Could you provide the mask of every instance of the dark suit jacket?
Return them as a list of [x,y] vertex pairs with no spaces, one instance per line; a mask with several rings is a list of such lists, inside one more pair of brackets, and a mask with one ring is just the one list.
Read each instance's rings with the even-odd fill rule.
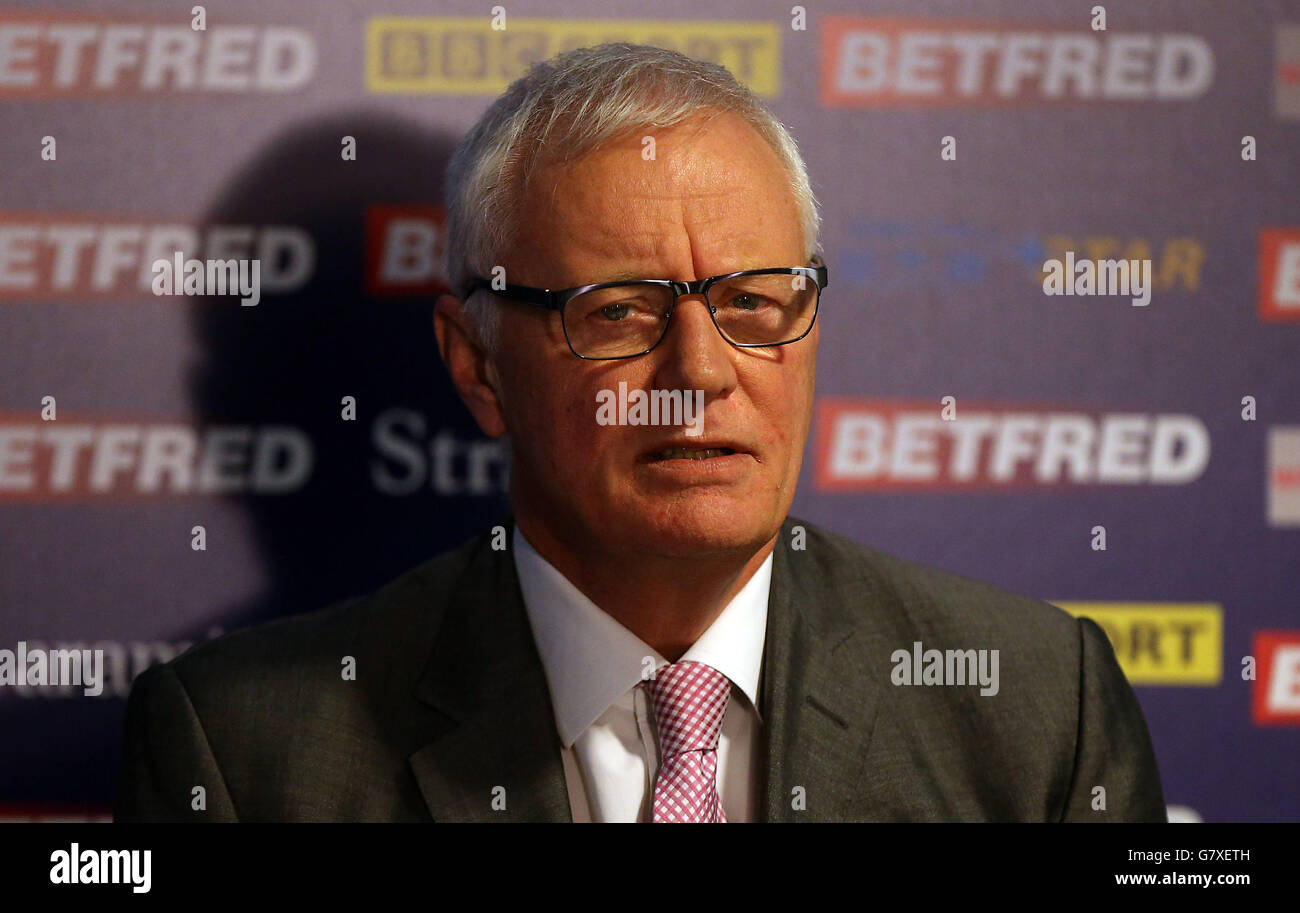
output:
[[[1164,821],[1166,808],[1143,715],[1100,627],[1053,607],[976,581],[900,560],[794,519],[786,519],[775,550],[760,693],[764,740],[765,814],[770,821]],[[125,762],[116,820],[283,821],[570,821],[561,750],[543,667],[536,652],[511,553],[493,550],[486,534],[414,569],[376,592],[312,614],[282,620],[209,641],[139,676],[128,700]],[[1000,690],[982,697],[977,686],[892,685],[893,653],[917,641],[929,649],[999,649]],[[806,528],[806,549],[791,549],[793,526]],[[198,785],[207,793],[204,811],[192,808]],[[355,661],[355,681],[341,675],[348,657]],[[504,788],[505,810],[493,809],[497,786]],[[1096,787],[1104,788],[1104,810],[1094,809]]]

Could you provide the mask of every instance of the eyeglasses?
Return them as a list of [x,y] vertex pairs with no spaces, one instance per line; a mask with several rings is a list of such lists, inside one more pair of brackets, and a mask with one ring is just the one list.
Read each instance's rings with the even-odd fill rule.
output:
[[743,348],[761,348],[791,344],[807,336],[816,318],[821,290],[828,285],[827,268],[819,256],[812,257],[812,266],[747,270],[687,282],[671,280],[639,280],[589,284],[561,290],[554,290],[509,284],[494,289],[492,281],[475,275],[466,287],[464,299],[481,288],[494,295],[560,312],[566,340],[573,354],[586,360],[609,360],[641,356],[653,350],[665,336],[678,298],[684,295],[704,295],[715,327],[730,344]]

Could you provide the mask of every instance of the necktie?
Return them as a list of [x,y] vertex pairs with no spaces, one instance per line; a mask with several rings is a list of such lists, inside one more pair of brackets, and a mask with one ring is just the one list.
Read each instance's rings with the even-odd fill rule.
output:
[[730,696],[731,681],[724,675],[706,664],[688,661],[660,667],[654,680],[644,683],[650,698],[659,740],[660,763],[653,798],[653,822],[726,823],[716,783],[718,736]]

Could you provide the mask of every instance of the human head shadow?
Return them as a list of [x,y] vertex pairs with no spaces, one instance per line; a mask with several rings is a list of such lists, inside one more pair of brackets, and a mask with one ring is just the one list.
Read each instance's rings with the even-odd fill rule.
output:
[[[212,296],[193,304],[191,324],[199,354],[187,377],[197,424],[299,428],[310,441],[313,463],[306,485],[287,494],[230,493],[245,511],[270,587],[243,606],[221,608],[212,623],[226,631],[268,618],[310,610],[373,589],[424,560],[502,521],[509,514],[504,494],[469,494],[464,447],[485,440],[453,387],[437,351],[432,319],[437,290],[399,296],[371,295],[367,282],[367,221],[376,205],[442,205],[445,168],[457,138],[394,115],[362,113],[336,115],[295,126],[253,156],[230,180],[204,215],[201,232],[214,225],[298,227],[311,239],[316,262],[304,281],[281,291],[264,291],[257,306],[241,306],[238,296]],[[401,443],[382,449],[375,442],[376,420],[394,408],[405,418],[389,430]],[[440,434],[457,440],[459,457],[437,468],[428,442]],[[352,162],[340,155],[344,136],[355,136],[357,153]],[[343,420],[343,397],[356,397],[356,421]],[[401,494],[382,492],[373,478],[381,472]],[[492,480],[504,487],[504,468],[498,465]],[[262,264],[264,284],[268,273],[285,264]]]

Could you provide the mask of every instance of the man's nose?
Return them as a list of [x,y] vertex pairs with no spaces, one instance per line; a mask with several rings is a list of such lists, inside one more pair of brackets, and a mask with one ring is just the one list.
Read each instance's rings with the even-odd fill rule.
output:
[[733,348],[722,336],[713,322],[705,295],[682,295],[677,299],[665,337],[659,345],[661,363],[657,386],[664,389],[703,390],[707,399],[721,395],[736,385],[736,375],[732,357]]

